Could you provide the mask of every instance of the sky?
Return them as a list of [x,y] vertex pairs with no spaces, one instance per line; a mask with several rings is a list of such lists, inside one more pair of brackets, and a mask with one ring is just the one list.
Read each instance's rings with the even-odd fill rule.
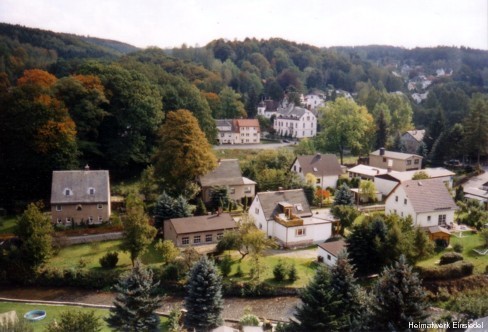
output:
[[0,0],[0,22],[80,35],[111,39],[131,44],[138,47],[156,46],[162,48],[180,47],[184,43],[189,46],[203,46],[215,39],[242,40],[247,37],[260,39],[277,38],[324,47],[336,46],[389,45],[405,47],[460,46],[488,50],[488,0],[170,0]]

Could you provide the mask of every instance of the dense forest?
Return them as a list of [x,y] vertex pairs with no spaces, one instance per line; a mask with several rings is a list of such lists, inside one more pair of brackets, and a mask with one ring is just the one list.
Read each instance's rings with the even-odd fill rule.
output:
[[[438,161],[480,151],[476,139],[468,140],[470,134],[484,134],[485,128],[474,128],[474,124],[484,124],[484,112],[477,120],[472,109],[484,109],[488,84],[488,52],[464,48],[444,47],[407,49],[385,46],[320,48],[279,39],[260,40],[247,38],[243,41],[214,40],[204,47],[182,47],[164,50],[156,48],[141,49],[120,42],[58,33],[0,23],[0,206],[10,207],[34,199],[48,197],[52,170],[79,168],[87,164],[96,169],[109,169],[113,177],[123,178],[140,172],[151,162],[158,145],[158,131],[170,110],[187,109],[192,113],[209,142],[214,142],[216,135],[214,118],[255,117],[258,103],[264,99],[297,101],[300,94],[320,93],[333,101],[344,91],[350,93],[357,104],[366,107],[378,125],[382,122],[387,134],[385,141],[390,148],[397,148],[397,137],[404,129],[425,128],[428,132],[424,154],[434,161]],[[414,99],[414,94],[425,96],[420,102]]]

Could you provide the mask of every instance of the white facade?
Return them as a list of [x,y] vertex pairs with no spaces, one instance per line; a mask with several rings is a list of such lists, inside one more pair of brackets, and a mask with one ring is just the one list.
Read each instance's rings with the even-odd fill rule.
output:
[[221,144],[259,144],[261,139],[259,123],[256,119],[235,119],[233,120],[217,120],[217,128],[218,132],[217,137],[217,141]]
[[317,249],[317,255],[320,261],[327,265],[327,266],[332,267],[336,264],[337,260],[337,257],[325,250],[319,246]]
[[274,122],[273,127],[277,134],[281,136],[287,136],[295,138],[301,138],[312,137],[316,136],[317,126],[317,119],[314,114],[310,111],[306,110],[303,115],[299,116],[290,115],[290,116],[279,115],[275,118]]
[[398,185],[399,185],[399,182],[385,179],[376,177],[375,176],[374,181],[376,188],[381,194],[386,196],[389,195],[392,190]]
[[306,95],[303,99],[303,103],[307,109],[314,110],[325,105],[325,96],[323,97],[313,94],[308,94],[310,95]]
[[[337,175],[322,175],[315,172],[311,173],[316,177],[317,181],[315,185],[319,186],[323,189],[328,188],[326,187],[336,188],[337,183],[339,176]],[[305,179],[305,175],[303,171],[299,161],[298,158],[297,158],[291,168],[292,171],[297,173],[304,181]]]
[[444,210],[434,210],[427,212],[417,213],[414,209],[403,187],[400,184],[390,195],[386,200],[385,209],[385,214],[396,214],[402,217],[412,216],[413,225],[422,227],[435,226],[442,224],[451,225],[454,221],[454,209]]

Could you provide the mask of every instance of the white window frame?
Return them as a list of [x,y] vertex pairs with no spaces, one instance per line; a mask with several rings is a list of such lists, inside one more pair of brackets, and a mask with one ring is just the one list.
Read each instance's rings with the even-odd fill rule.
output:
[[97,209],[102,209],[103,207],[103,205],[101,204],[97,204]]
[[193,238],[193,242],[194,244],[198,244],[201,243],[201,236],[199,235],[195,235]]
[[62,206],[60,205],[56,205],[56,211],[62,211]]
[[205,242],[212,242],[213,240],[213,234],[206,234],[205,237]]
[[188,245],[189,243],[189,238],[187,235],[186,237],[182,237],[182,240],[181,238],[182,245]]
[[304,226],[303,228],[299,228],[295,229],[295,236],[298,237],[306,236],[306,229]]

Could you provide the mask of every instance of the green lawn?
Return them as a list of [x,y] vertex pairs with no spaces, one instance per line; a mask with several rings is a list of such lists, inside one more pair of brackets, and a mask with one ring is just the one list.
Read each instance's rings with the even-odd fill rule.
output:
[[17,218],[16,216],[9,216],[5,217],[0,217],[0,233],[13,233],[14,228],[16,224]]
[[488,255],[482,256],[472,250],[475,249],[482,249],[483,243],[480,234],[468,234],[464,233],[462,238],[458,238],[454,236],[451,236],[450,247],[443,251],[426,260],[419,262],[417,265],[422,267],[433,266],[439,262],[441,256],[446,252],[452,251],[452,246],[457,243],[461,243],[463,247],[463,251],[462,253],[464,260],[473,263],[474,267],[474,273],[477,274],[484,273],[485,269],[488,264]]
[[[40,321],[30,323],[36,332],[44,331],[47,325],[54,319],[58,318],[62,312],[70,310],[91,311],[95,311],[96,316],[101,317],[102,327],[102,332],[108,332],[112,331],[106,324],[102,317],[108,316],[108,309],[97,309],[81,307],[69,306],[34,304],[15,303],[7,302],[0,302],[0,313],[15,310],[19,319],[23,319],[23,315],[31,310],[46,310],[46,318]],[[162,331],[167,331],[167,317],[161,317],[161,323]]]
[[[128,253],[120,251],[119,246],[122,240],[115,240],[111,241],[95,242],[92,243],[69,246],[61,249],[60,252],[49,261],[49,265],[55,266],[61,268],[68,268],[77,267],[81,259],[83,259],[87,268],[100,268],[99,259],[110,251],[117,251],[119,254],[119,259],[117,267],[122,268],[129,268],[131,265],[130,257]],[[154,247],[153,243],[149,248],[149,249],[141,258],[142,262],[147,265],[152,265],[161,263],[159,256]]]
[[[309,258],[296,258],[273,256],[266,256],[262,258],[262,263],[265,268],[264,273],[260,276],[260,280],[276,286],[297,287],[302,287],[306,286],[315,273],[317,266],[315,259]],[[251,259],[248,254],[241,262],[240,258],[240,254],[236,252],[232,252],[231,254],[233,261],[231,272],[228,277],[234,280],[243,281],[249,281],[250,279],[249,272],[251,268]],[[286,265],[294,264],[297,270],[298,280],[292,283],[288,281],[276,282],[273,275],[273,269],[280,259]],[[243,273],[243,277],[235,277],[239,264]],[[315,248],[309,250],[316,250],[316,246]]]

